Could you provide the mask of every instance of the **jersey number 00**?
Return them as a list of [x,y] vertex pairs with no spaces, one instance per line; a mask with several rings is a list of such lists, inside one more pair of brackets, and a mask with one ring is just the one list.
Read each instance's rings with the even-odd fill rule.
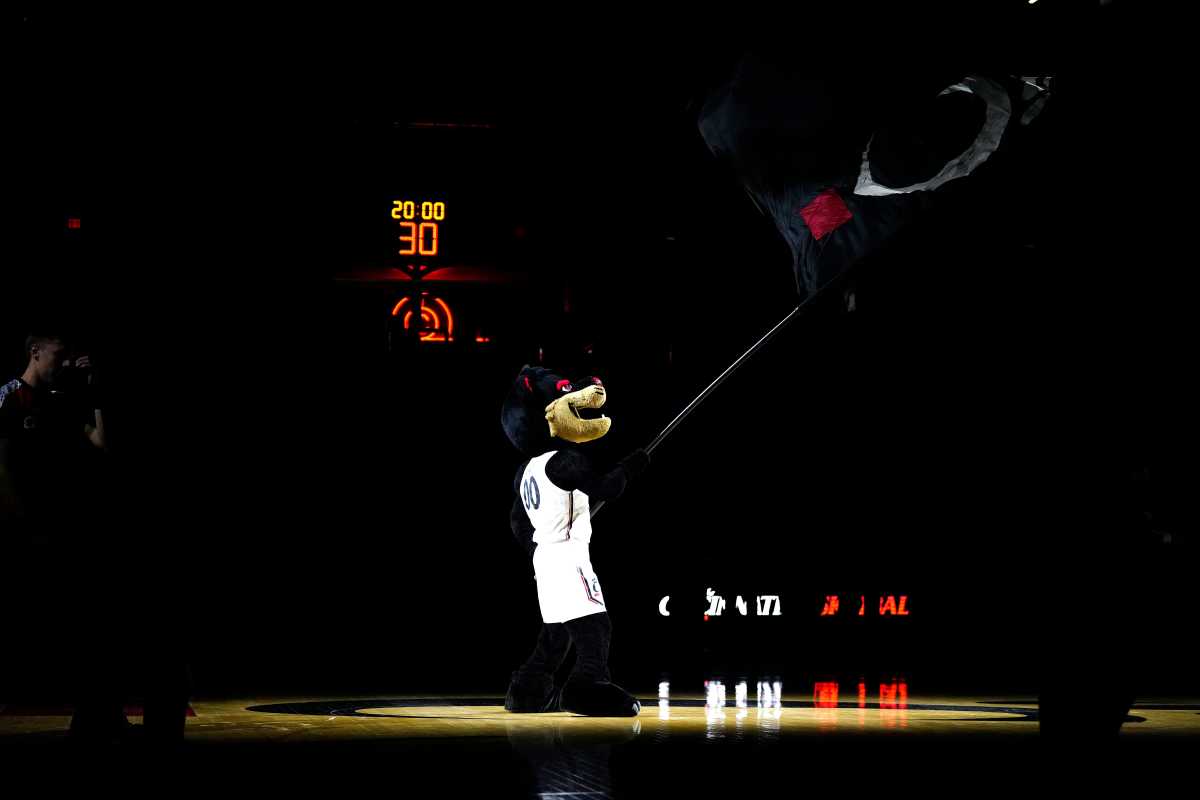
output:
[[524,506],[527,511],[531,509],[538,509],[540,506],[540,490],[534,477],[531,476],[522,483],[521,493]]

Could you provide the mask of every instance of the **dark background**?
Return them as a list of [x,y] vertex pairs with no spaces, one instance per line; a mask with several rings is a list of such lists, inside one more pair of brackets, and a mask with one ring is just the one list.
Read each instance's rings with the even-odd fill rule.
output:
[[[131,600],[112,628],[113,651],[134,663],[175,642],[189,654],[197,693],[502,689],[533,643],[539,621],[531,571],[507,526],[517,456],[499,429],[499,404],[519,366],[539,359],[605,378],[614,432],[593,449],[610,460],[650,441],[699,391],[797,304],[788,249],[730,174],[711,158],[695,126],[696,101],[741,50],[713,36],[600,44],[451,41],[398,53],[360,70],[327,68],[332,48],[250,35],[228,54],[208,46],[175,50],[185,34],[97,40],[75,22],[33,15],[24,21],[0,326],[3,378],[20,373],[22,337],[36,325],[66,326],[93,357],[107,396],[112,454],[89,538],[106,542],[95,568]],[[1099,653],[1134,653],[1148,691],[1179,691],[1196,669],[1183,644],[1194,557],[1184,391],[1193,274],[1185,267],[1186,224],[1160,153],[1171,137],[1154,84],[1123,49],[1133,17],[1119,7],[1033,18],[1008,69],[1055,73],[1059,90],[1046,121],[1056,126],[1035,190],[988,198],[978,213],[995,216],[994,239],[964,241],[931,222],[880,254],[855,277],[856,312],[845,314],[845,293],[819,303],[753,359],[656,451],[650,472],[598,518],[592,556],[616,624],[612,666],[617,680],[644,692],[664,676],[687,688],[712,675],[886,679],[901,674],[916,688],[1029,689],[1059,629],[1091,630]],[[383,240],[364,216],[402,196],[448,198],[447,257],[505,281],[443,284],[434,291],[492,339],[441,346],[388,339],[388,313],[407,286],[345,281],[350,272],[381,266]],[[780,594],[783,617],[702,619],[708,586],[726,597]],[[857,597],[908,596],[909,618],[853,618]],[[55,604],[54,563],[5,565],[46,577],[47,604]],[[825,594],[842,594],[841,618],[818,618]],[[813,61],[841,69],[850,58],[835,45]],[[852,66],[894,80],[887,61]],[[945,67],[981,67],[948,52]],[[672,595],[670,619],[656,612],[663,595]]]

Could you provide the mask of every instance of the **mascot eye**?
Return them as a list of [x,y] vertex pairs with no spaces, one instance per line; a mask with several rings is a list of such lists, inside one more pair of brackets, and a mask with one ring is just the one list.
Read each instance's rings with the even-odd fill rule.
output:
[[556,383],[558,389],[562,391],[568,392],[572,390],[571,384],[566,380],[561,380]]

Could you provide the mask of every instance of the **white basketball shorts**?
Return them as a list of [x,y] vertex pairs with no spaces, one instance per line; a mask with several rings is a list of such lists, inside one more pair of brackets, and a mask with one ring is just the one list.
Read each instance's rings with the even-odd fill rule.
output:
[[561,623],[606,610],[600,586],[591,566],[588,541],[567,540],[558,542],[538,544],[532,557],[542,618],[544,623]]

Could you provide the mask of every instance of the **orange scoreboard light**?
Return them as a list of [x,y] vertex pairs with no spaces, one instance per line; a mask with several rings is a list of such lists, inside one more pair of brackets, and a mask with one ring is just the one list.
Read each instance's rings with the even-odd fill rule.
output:
[[402,256],[412,256],[433,257],[438,255],[440,227],[446,217],[446,204],[441,201],[397,199],[392,201],[391,217],[398,222],[400,230],[399,235],[400,246],[397,253]]

